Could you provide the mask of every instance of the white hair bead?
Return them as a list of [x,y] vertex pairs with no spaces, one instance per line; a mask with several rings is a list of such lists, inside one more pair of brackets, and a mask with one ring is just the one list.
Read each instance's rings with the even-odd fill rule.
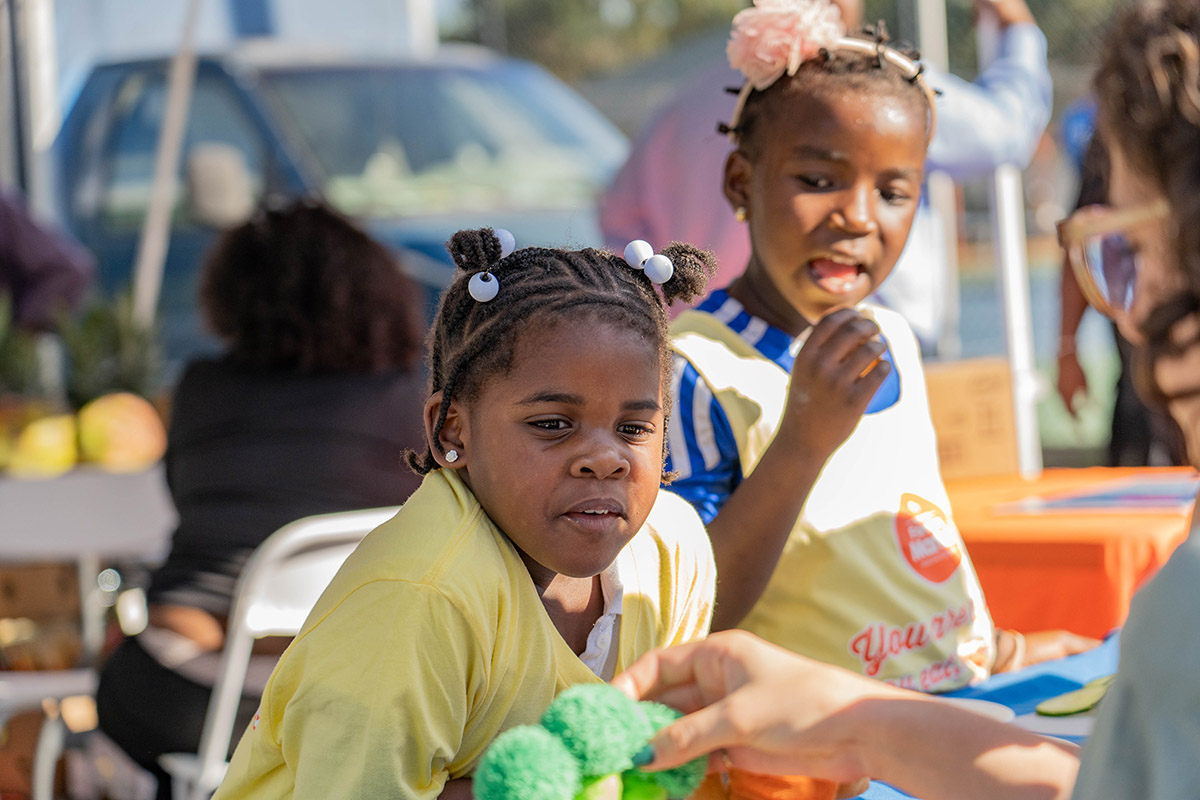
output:
[[653,254],[646,260],[643,268],[647,276],[653,283],[661,285],[667,281],[672,277],[674,269],[673,264],[669,257],[661,254]]
[[511,232],[505,229],[497,228],[492,231],[501,245],[501,258],[505,258],[515,250],[515,238]]
[[642,269],[647,260],[654,254],[653,248],[648,242],[638,239],[630,242],[626,247],[624,251],[624,259],[629,265],[635,269]]
[[472,298],[481,303],[489,302],[497,296],[499,288],[499,281],[489,271],[475,273],[468,282],[468,291]]

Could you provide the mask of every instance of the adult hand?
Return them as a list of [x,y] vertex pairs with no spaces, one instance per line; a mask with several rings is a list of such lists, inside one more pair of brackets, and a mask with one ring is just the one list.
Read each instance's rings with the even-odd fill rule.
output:
[[724,751],[718,769],[725,765],[760,773],[807,775],[849,785],[868,776],[865,766],[854,759],[852,747],[839,746],[845,736],[839,732],[836,717],[856,702],[873,697],[912,696],[897,689],[839,668],[800,657],[741,630],[715,633],[703,641],[648,653],[612,681],[614,685],[633,698],[658,700],[690,714],[660,731],[652,741],[655,758],[647,768],[660,769],[678,765],[703,754]]
[[[1083,404],[1088,392],[1088,385],[1086,376],[1074,352],[1060,352],[1057,359],[1058,370],[1057,381],[1057,387],[1058,393],[1069,413],[1074,417],[1078,417],[1078,408]],[[1076,398],[1081,394],[1085,397],[1082,401]]]
[[876,323],[853,309],[841,308],[826,315],[814,326],[795,359],[785,408],[776,441],[800,453],[814,454],[822,460],[828,458],[851,434],[875,393],[891,369],[891,364],[880,359],[886,349]]
[[1036,24],[1036,20],[1024,0],[975,0],[974,10],[976,23],[982,14],[994,14],[1001,29],[1013,24],[1026,23]]
[[760,773],[803,775],[837,782],[845,787],[868,776],[882,780],[913,796],[939,800],[957,800],[966,796],[982,800],[1067,800],[1078,769],[1078,749],[1069,743],[1048,739],[925,696],[790,653],[742,631],[726,631],[702,641],[646,654],[612,683],[634,698],[654,699],[691,713],[659,731],[651,742],[652,759],[640,765],[648,769],[666,769],[707,753],[724,752],[719,761],[710,760],[710,769],[720,770],[723,765]]

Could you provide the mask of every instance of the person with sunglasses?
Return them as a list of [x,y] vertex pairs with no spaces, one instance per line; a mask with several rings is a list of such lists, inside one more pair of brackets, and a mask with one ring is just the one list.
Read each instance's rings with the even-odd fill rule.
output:
[[[1133,347],[1120,333],[1115,323],[1110,324],[1120,364],[1120,372],[1116,382],[1106,464],[1110,466],[1179,466],[1187,463],[1182,434],[1173,419],[1163,409],[1149,408],[1139,399],[1132,380]],[[1076,335],[1089,304],[1083,285],[1093,297],[1102,297],[1095,278],[1085,275],[1082,279],[1076,276],[1076,268],[1087,270],[1082,257],[1073,259],[1069,252],[1064,252],[1060,292],[1060,335],[1056,359],[1058,392],[1068,412],[1076,418],[1089,391],[1088,380],[1079,360]],[[1100,137],[1091,134],[1094,124],[1094,104],[1091,104],[1088,139],[1079,155],[1080,183],[1075,210],[1090,209],[1075,218],[1085,219],[1107,203],[1108,179],[1108,157]],[[1096,262],[1108,265],[1099,281],[1106,291],[1118,292],[1131,278],[1132,262],[1125,239],[1117,234],[1102,237],[1083,245],[1083,255],[1090,251],[1097,255]]]
[[[646,654],[613,682],[633,697],[661,700],[691,713],[660,731],[635,761],[647,769],[668,768],[704,753],[721,752],[719,763],[759,772],[798,773],[848,784],[870,776],[925,800],[971,797],[980,800],[1135,798],[1146,800],[1200,796],[1200,685],[1195,676],[1200,657],[1200,521],[1166,564],[1136,595],[1120,640],[1120,670],[1099,708],[1095,729],[1083,750],[848,671],[797,656],[740,631],[722,632],[701,642]],[[1183,430],[1191,463],[1200,466],[1200,4],[1194,0],[1150,0],[1124,8],[1104,46],[1095,84],[1100,134],[1108,147],[1111,165],[1108,208],[1082,210],[1062,226],[1062,240],[1083,287],[1136,348],[1135,377],[1144,400],[1164,405]],[[1104,237],[1124,236],[1125,267],[1103,268]]]

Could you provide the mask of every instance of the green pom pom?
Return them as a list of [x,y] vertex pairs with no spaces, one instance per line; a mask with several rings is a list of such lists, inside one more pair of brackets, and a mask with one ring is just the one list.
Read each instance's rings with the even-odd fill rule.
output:
[[651,725],[654,734],[682,716],[680,712],[673,708],[664,704],[652,701],[641,701],[637,704]]
[[585,684],[571,687],[560,693],[542,716],[541,725],[558,737],[577,760],[584,776],[596,776],[622,772],[632,767],[632,756],[645,745],[652,733],[651,725],[637,703],[607,684]]
[[481,759],[474,773],[473,792],[477,800],[571,800],[580,789],[582,782],[578,764],[560,740],[541,727],[528,725],[512,728],[496,737]]
[[[702,756],[680,766],[661,771],[642,773],[652,779],[656,784],[664,789],[669,797],[675,799],[689,797],[703,782],[707,769],[707,756]],[[669,706],[651,701],[642,701],[638,704],[655,732],[679,718],[682,714]]]
[[624,799],[622,792],[622,777],[613,773],[604,777],[584,778],[582,790],[575,796],[574,800],[612,800],[616,798]]
[[632,770],[622,774],[622,789],[621,800],[667,800],[668,795],[667,790],[659,785],[654,779],[655,773],[647,773],[636,770]]

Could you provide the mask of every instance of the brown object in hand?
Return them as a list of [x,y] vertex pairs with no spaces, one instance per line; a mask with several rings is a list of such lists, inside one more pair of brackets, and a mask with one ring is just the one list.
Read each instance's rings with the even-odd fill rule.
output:
[[781,776],[755,773],[731,767],[726,775],[710,774],[692,796],[692,800],[834,800],[838,785],[831,781],[801,776]]
[[869,365],[865,367],[858,377],[862,378],[869,374],[883,359],[882,354],[871,361]]

